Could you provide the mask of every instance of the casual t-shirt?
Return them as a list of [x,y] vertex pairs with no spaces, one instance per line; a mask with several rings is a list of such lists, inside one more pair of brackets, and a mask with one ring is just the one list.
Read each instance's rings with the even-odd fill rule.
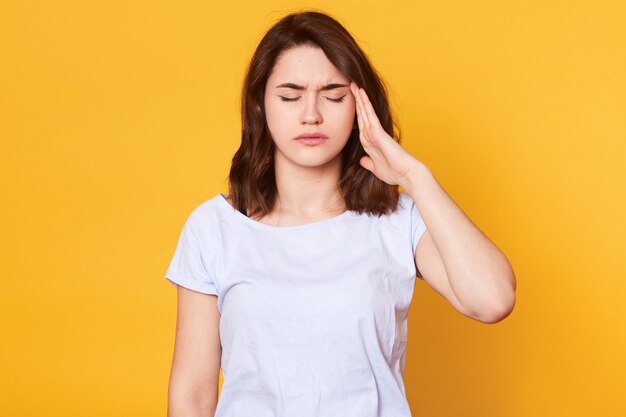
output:
[[215,417],[406,417],[411,415],[403,382],[407,336],[407,317],[416,277],[415,248],[427,227],[409,194],[401,191],[398,211],[380,217],[348,211],[327,219],[297,226],[271,226],[252,219],[233,208],[221,193],[197,206],[187,218],[166,276],[172,283],[203,293],[216,295],[220,319],[219,326],[222,349],[221,363],[224,381],[218,401]]

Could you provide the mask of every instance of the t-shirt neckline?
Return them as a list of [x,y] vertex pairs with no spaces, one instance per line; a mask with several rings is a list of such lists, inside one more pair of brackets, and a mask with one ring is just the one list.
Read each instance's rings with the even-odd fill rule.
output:
[[234,211],[234,216],[249,224],[253,225],[255,227],[268,230],[296,230],[313,228],[338,222],[344,218],[349,216],[354,213],[350,210],[347,210],[335,216],[312,222],[303,224],[290,226],[274,226],[263,223],[253,219],[245,215],[238,210],[235,209],[226,199],[226,195],[222,193],[218,193],[219,200],[221,204]]

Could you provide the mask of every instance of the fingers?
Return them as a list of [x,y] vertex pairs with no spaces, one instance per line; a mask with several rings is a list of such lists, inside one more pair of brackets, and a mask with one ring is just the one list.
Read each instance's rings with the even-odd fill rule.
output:
[[355,88],[356,83],[352,82],[350,84],[350,90],[354,98],[355,102],[355,106],[357,121],[359,132],[362,132],[363,130],[362,122],[360,113],[360,109],[358,103],[358,97]]
[[361,94],[363,107],[365,110],[368,122],[371,125],[378,119],[372,104],[371,103],[368,96],[367,95],[363,89],[358,89]]
[[351,89],[355,99],[359,129],[362,133],[368,124],[367,115],[366,115],[361,96],[359,87],[355,83],[351,83]]
[[[359,87],[355,82],[351,82],[350,87],[356,101],[357,112],[357,116],[362,120],[363,127],[372,127],[380,124],[380,122],[372,104],[364,89]],[[361,125],[358,126],[361,128]]]
[[355,100],[355,106],[357,119],[357,123],[359,128],[359,132],[362,132],[363,130],[362,122],[360,113],[360,109],[358,103],[358,98],[357,93],[355,88],[356,86],[355,82],[351,82],[350,85],[350,90]]
[[366,169],[373,172],[374,168],[373,162],[371,157],[367,156],[362,156],[364,157],[360,158],[360,165]]

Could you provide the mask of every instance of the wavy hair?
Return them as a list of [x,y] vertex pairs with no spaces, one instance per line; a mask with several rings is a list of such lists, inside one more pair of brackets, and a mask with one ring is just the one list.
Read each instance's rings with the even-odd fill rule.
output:
[[[274,166],[274,154],[275,146],[267,125],[264,104],[266,83],[278,57],[288,49],[304,45],[320,47],[329,60],[340,72],[365,90],[385,131],[400,143],[400,130],[394,119],[389,104],[385,85],[365,54],[351,35],[339,22],[325,13],[314,11],[305,11],[288,14],[275,23],[266,33],[255,50],[245,76],[241,96],[242,136],[241,144],[233,157],[228,180],[232,206],[245,215],[262,217],[273,210],[277,196]],[[385,183],[359,164],[360,158],[366,155],[359,138],[359,129],[355,121],[355,126],[342,152],[342,159],[339,188],[348,210],[380,216],[396,210],[399,198],[398,186]]]

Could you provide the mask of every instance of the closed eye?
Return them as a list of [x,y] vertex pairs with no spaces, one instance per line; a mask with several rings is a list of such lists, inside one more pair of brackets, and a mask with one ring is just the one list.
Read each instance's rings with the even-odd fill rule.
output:
[[[281,96],[279,96],[282,101],[287,101],[289,102],[296,101],[300,99],[300,97],[294,98],[289,98]],[[344,100],[345,96],[345,95],[336,99],[329,98],[327,97],[328,100],[335,102],[341,102]]]

